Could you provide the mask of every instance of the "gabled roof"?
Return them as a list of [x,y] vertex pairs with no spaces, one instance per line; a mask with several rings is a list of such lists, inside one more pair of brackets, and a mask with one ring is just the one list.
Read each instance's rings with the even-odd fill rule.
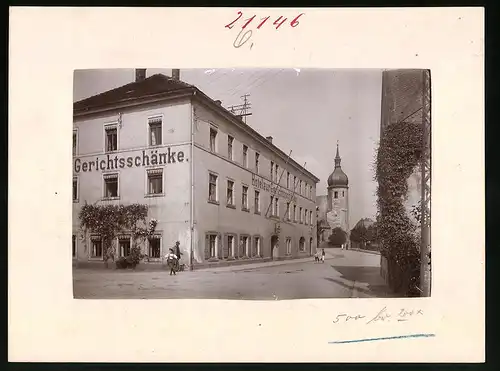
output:
[[133,82],[88,98],[78,101],[73,104],[74,111],[85,111],[91,109],[122,103],[136,99],[152,96],[159,94],[189,89],[196,89],[193,85],[168,77],[162,74],[155,74],[141,81]]

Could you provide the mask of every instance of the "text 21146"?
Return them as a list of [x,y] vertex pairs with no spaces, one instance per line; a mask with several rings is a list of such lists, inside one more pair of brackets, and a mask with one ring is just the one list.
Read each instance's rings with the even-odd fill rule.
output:
[[[277,29],[284,23],[289,19],[280,15],[272,24]],[[225,26],[225,28],[232,29],[236,22],[238,22],[243,15],[242,11],[238,11],[238,17],[231,22]],[[263,25],[267,23],[271,16],[263,17],[255,21],[259,23],[256,29],[260,29]],[[254,15],[249,18],[242,20],[243,24],[242,25],[242,29],[244,29],[252,22],[253,22],[257,15]],[[297,27],[299,24],[299,18],[304,14],[303,12],[290,21],[290,27]],[[272,18],[271,20],[268,22],[272,22]]]

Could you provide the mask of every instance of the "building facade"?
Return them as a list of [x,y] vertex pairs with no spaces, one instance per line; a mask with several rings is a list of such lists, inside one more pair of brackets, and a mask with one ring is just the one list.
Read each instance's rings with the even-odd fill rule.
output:
[[[200,264],[245,260],[280,259],[314,255],[316,243],[316,177],[294,161],[272,143],[272,137],[265,138],[198,89],[175,78],[157,74],[145,79],[144,74],[138,74],[135,82],[81,101],[74,103],[73,147],[73,258],[82,262],[103,260],[102,242],[99,235],[81,236],[78,214],[83,203],[112,204],[146,204],[149,208],[149,217],[158,221],[154,236],[146,241],[142,247],[149,263],[161,262],[162,258],[177,241],[181,241],[181,263],[193,267]],[[130,250],[131,236],[124,233],[115,240],[116,257],[126,256]]]

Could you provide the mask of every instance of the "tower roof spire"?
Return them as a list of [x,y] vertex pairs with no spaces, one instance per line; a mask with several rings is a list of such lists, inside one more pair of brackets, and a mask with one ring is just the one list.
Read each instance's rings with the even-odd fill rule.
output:
[[336,156],[335,159],[335,168],[340,167],[341,159],[339,153],[339,141],[337,140]]

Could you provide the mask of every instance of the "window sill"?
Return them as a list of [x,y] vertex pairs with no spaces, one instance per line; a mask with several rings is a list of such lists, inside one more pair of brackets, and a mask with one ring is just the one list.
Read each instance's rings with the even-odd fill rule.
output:
[[250,212],[250,209],[246,208],[242,208],[242,211],[246,212]]
[[210,258],[206,261],[211,262],[217,262],[220,260],[217,258],[213,257],[211,258]]
[[118,200],[120,199],[119,195],[118,197],[104,197],[100,200],[105,201],[109,201]]
[[166,195],[163,193],[159,193],[157,194],[145,194],[145,196],[143,197],[148,198],[163,197]]
[[150,144],[149,143],[148,148],[158,148],[162,146],[163,144],[161,143],[159,144],[152,145]]
[[226,207],[232,209],[236,209],[236,206],[231,204],[227,204]]
[[116,149],[114,150],[105,150],[104,153],[107,154],[116,153],[120,150]]
[[257,215],[261,215],[261,212],[259,211],[255,211],[254,214]]
[[89,261],[103,261],[105,260],[101,257],[91,257],[90,256]]
[[73,199],[73,203],[79,203],[79,199]]
[[210,199],[206,201],[209,202],[207,203],[213,204],[218,206],[219,205],[221,204],[217,201],[211,200]]

